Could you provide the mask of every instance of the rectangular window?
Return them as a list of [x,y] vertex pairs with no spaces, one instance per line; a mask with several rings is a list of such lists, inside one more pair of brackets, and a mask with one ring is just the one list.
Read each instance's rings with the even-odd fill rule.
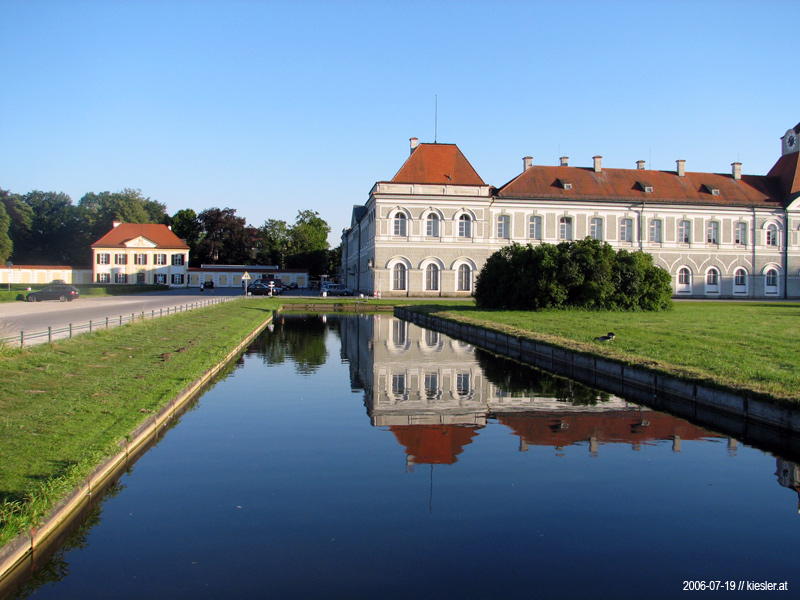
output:
[[511,235],[510,228],[510,215],[499,215],[497,223],[497,237],[503,239],[510,239]]
[[176,254],[172,255],[172,265],[175,266],[182,266],[184,263],[184,256],[181,254]]
[[649,241],[655,243],[661,243],[663,238],[662,237],[662,221],[657,219],[652,219],[650,222]]
[[97,276],[97,283],[110,283],[110,274],[108,273],[98,273]]
[[137,265],[147,265],[147,255],[143,253],[136,253],[138,254],[134,254],[134,264]]
[[167,255],[162,253],[160,254],[155,254],[154,259],[154,264],[157,265],[166,265],[167,263]]
[[126,265],[127,263],[127,255],[125,254],[116,254],[114,255],[115,259],[114,260],[116,265]]
[[735,227],[735,243],[741,245],[747,245],[747,225],[743,222],[738,222]]
[[531,216],[529,223],[529,239],[542,240],[542,216]]
[[155,283],[158,284],[166,284],[166,274],[156,274],[155,279]]
[[471,390],[470,387],[470,373],[457,373],[456,378],[456,388],[458,396],[464,397],[469,395]]
[[97,264],[105,265],[110,264],[110,254],[108,253],[98,253],[97,256]]
[[559,221],[559,239],[562,240],[568,241],[572,240],[572,219],[568,217],[562,217]]
[[471,221],[468,215],[462,215],[459,219],[459,237],[471,238]]
[[691,222],[687,220],[682,220],[679,222],[678,239],[679,243],[689,244],[691,240]]
[[603,226],[603,222],[601,218],[592,218],[590,221],[590,237],[593,239],[602,241],[603,237],[602,233]]
[[115,276],[115,283],[127,283],[127,275],[123,273],[116,273]]
[[183,283],[183,275],[181,274],[173,274],[172,277],[172,284],[178,285],[182,285]]
[[710,221],[707,225],[707,243],[712,244],[719,244],[719,223],[715,221]]
[[625,218],[621,220],[620,227],[620,241],[629,242],[633,242],[633,220],[629,218]]

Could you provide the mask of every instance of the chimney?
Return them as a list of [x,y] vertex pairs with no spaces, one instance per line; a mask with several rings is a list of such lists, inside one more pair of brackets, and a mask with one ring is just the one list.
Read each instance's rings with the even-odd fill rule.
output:
[[115,228],[122,224],[122,222],[120,221],[113,221],[112,224],[113,228]]
[[645,168],[646,161],[642,160],[638,160],[637,162],[636,160],[637,170],[644,170]]
[[409,139],[410,143],[410,150],[413,154],[414,149],[418,147],[419,143],[418,138],[414,137],[413,137]]
[[733,163],[732,164],[732,173],[734,180],[740,180],[741,178],[741,171],[742,163],[740,162],[735,162]]
[[677,174],[680,178],[685,176],[685,163],[686,161],[682,159],[678,159],[676,162],[677,166]]
[[595,173],[601,173],[602,171],[601,162],[602,158],[603,157],[598,155],[593,157],[594,164],[593,167]]
[[524,157],[523,158],[523,172],[524,172],[531,168],[532,164],[532,157],[528,156]]
[[560,166],[568,166],[568,162],[569,158],[565,156],[561,156],[559,160],[560,160]]

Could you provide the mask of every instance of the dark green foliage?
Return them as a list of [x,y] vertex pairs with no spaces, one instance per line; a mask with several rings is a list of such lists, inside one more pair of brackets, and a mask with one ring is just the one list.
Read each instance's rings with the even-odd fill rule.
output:
[[664,270],[655,266],[651,255],[641,252],[615,251],[606,243],[587,238],[581,241],[562,243],[558,245],[542,244],[537,246],[512,244],[490,256],[477,278],[474,295],[478,307],[488,309],[532,310],[573,307],[588,309],[627,310],[664,310],[671,307],[671,276]]

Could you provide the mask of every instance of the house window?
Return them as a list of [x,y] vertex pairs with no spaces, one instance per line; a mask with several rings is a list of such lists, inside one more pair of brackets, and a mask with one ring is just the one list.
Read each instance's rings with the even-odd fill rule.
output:
[[471,220],[469,215],[464,214],[459,217],[459,222],[458,233],[459,237],[467,238],[471,238]]
[[158,284],[166,284],[166,274],[156,274],[155,277],[155,283]]
[[176,254],[172,255],[172,265],[175,266],[182,266],[184,263],[184,256],[181,254]]
[[121,284],[127,283],[127,275],[124,273],[116,273],[115,276],[115,283],[123,283]]
[[713,268],[707,272],[706,281],[707,285],[712,286],[719,286],[719,272],[717,269]]
[[436,347],[440,345],[441,341],[441,336],[440,332],[428,329],[425,329],[425,342],[428,347]]
[[458,269],[458,291],[471,291],[472,273],[471,269],[469,265],[461,264]]
[[593,239],[602,241],[603,237],[603,219],[595,217],[590,219],[590,229],[589,236]]
[[456,378],[456,390],[458,395],[463,398],[469,396],[471,391],[470,386],[470,373],[457,373]]
[[746,288],[747,284],[747,273],[744,269],[740,268],[735,271],[734,278],[734,284],[735,288],[740,288],[734,290],[739,292],[744,291],[741,288]]
[[166,265],[167,263],[167,255],[162,253],[158,254],[155,254],[154,259],[154,264],[157,265]]
[[110,274],[108,273],[98,273],[97,276],[97,283],[110,283]]
[[406,266],[403,264],[396,264],[393,269],[393,290],[406,290]]
[[392,374],[392,391],[394,395],[400,399],[405,395],[406,391],[406,377],[404,373],[400,374]]
[[426,399],[431,400],[437,399],[440,395],[439,386],[439,380],[438,373],[434,372],[430,372],[424,374],[424,386]]
[[407,340],[407,321],[395,320],[392,323],[393,328],[392,335],[393,342],[396,347],[405,347]]
[[114,257],[114,261],[116,265],[126,265],[127,263],[127,255],[125,254],[115,254]]
[[679,222],[678,233],[678,243],[689,244],[691,241],[691,222],[688,220],[682,220]]
[[497,222],[497,237],[503,239],[510,239],[510,215],[499,215]]
[[394,232],[393,232],[395,236],[401,236],[405,237],[407,234],[407,219],[405,213],[397,213],[394,218]]
[[108,253],[98,253],[96,257],[97,259],[97,264],[105,265],[110,264],[110,254]]
[[439,237],[439,219],[438,215],[434,214],[430,214],[427,219],[426,224],[426,235],[430,237]]
[[769,246],[778,246],[778,230],[777,225],[773,224],[769,224],[767,228],[766,233],[766,244]]
[[684,285],[690,285],[691,281],[691,273],[688,268],[684,267],[679,270],[678,278],[679,284]]
[[429,264],[426,269],[426,282],[425,289],[429,291],[434,291],[439,289],[439,269],[438,265],[434,264]]
[[662,221],[658,219],[653,219],[650,221],[649,232],[649,241],[653,243],[661,243],[663,239],[662,232]]
[[529,239],[542,240],[542,216],[531,216],[529,220]]
[[559,240],[573,240],[572,227],[572,219],[569,217],[561,217],[559,220]]
[[741,245],[747,245],[747,224],[743,222],[738,222],[735,226],[735,243]]
[[776,293],[778,284],[778,273],[776,269],[771,269],[766,272],[766,281],[767,293]]
[[719,222],[713,221],[709,221],[707,225],[707,243],[712,244],[719,244]]
[[183,283],[183,274],[173,274],[172,277],[172,284],[177,285],[182,285]]
[[623,218],[620,223],[620,241],[629,242],[633,242],[633,220],[629,218]]
[[147,255],[143,253],[137,253],[135,254],[134,255],[134,264],[137,265],[147,265]]

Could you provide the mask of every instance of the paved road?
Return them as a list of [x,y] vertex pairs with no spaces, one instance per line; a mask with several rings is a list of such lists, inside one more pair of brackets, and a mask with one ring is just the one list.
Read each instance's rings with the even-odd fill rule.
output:
[[[204,300],[214,297],[242,296],[241,290],[233,288],[217,288],[212,296],[208,292],[201,294],[198,289],[181,288],[167,291],[122,296],[84,297],[71,302],[62,303],[57,301],[35,302],[8,302],[0,303],[0,338],[19,336],[22,331],[27,336],[35,332],[68,328],[71,323],[74,327],[86,324],[90,321],[105,324],[105,319],[118,322],[121,315],[129,320],[132,313],[139,315],[143,312],[159,311]],[[25,344],[48,341],[45,337],[26,340]],[[53,337],[66,337],[68,332]]]

